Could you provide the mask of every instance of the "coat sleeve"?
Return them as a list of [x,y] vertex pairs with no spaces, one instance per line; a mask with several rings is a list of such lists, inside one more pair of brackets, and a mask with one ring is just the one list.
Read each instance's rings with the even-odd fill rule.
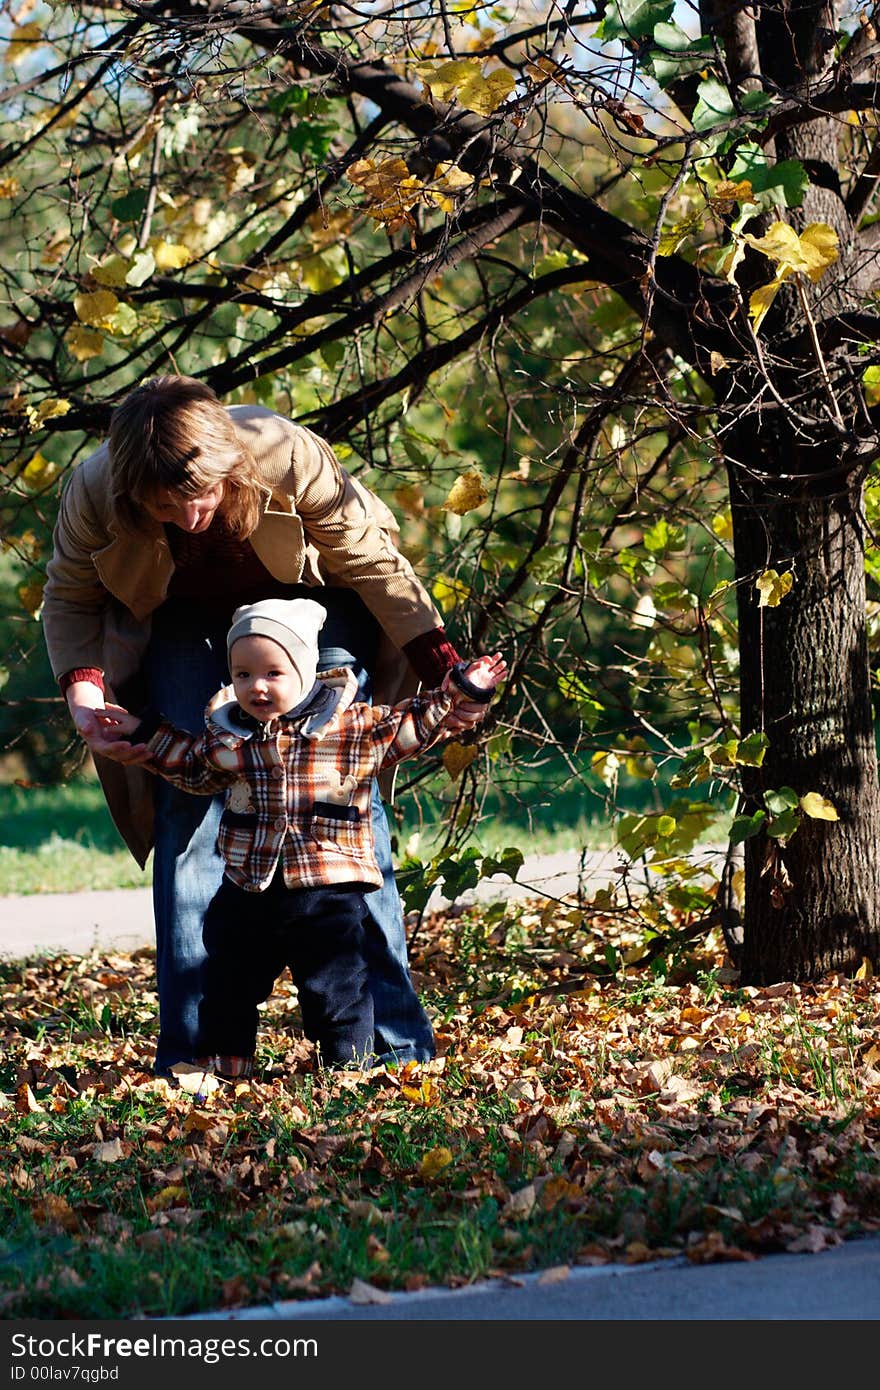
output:
[[149,767],[174,786],[186,792],[197,794],[213,795],[229,787],[240,775],[240,767],[232,750],[223,750],[235,764],[227,770],[218,767],[213,757],[214,741],[207,731],[198,736],[177,728],[164,719],[146,743],[153,756]]
[[316,549],[329,576],[356,590],[392,641],[400,648],[414,638],[442,626],[442,621],[427,591],[396,544],[397,522],[385,504],[343,469],[327,443],[309,430],[299,427],[294,453],[293,487],[295,508],[302,522],[306,540]]
[[371,738],[377,761],[377,770],[387,769],[404,759],[415,756],[447,736],[444,720],[455,704],[450,694],[435,690],[404,700],[393,706],[372,706],[365,709],[365,716],[373,720]]
[[[98,519],[88,490],[87,461],[74,471],[63,493],[53,537],[53,555],[47,567],[47,581],[44,589],[42,619],[45,639],[54,676],[59,677],[73,666],[102,669],[103,621],[109,596],[98,575],[92,558],[109,540]],[[72,659],[71,636],[76,632],[76,656]]]

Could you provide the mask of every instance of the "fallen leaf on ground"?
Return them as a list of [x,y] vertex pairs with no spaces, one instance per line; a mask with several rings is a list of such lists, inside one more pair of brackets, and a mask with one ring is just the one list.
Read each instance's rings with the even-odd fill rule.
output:
[[349,1298],[352,1303],[359,1306],[389,1304],[392,1300],[392,1295],[387,1291],[379,1288],[355,1277],[349,1291]]

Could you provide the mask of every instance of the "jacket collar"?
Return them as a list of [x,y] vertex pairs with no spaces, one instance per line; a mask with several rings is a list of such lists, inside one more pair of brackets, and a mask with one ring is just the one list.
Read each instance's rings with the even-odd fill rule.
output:
[[307,697],[288,713],[265,722],[258,721],[242,710],[235,699],[232,685],[225,686],[213,697],[205,712],[206,721],[213,731],[222,737],[231,735],[237,740],[245,740],[257,737],[271,737],[287,726],[295,727],[297,733],[310,738],[320,738],[335,715],[346,709],[353,703],[358,691],[357,677],[349,667],[337,667],[321,674]]

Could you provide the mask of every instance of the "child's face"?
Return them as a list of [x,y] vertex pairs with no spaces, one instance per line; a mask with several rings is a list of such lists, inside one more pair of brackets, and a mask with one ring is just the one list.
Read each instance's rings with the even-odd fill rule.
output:
[[260,635],[241,637],[233,644],[230,656],[232,682],[236,698],[241,708],[261,722],[286,713],[299,703],[305,693],[301,675],[284,649],[270,638]]

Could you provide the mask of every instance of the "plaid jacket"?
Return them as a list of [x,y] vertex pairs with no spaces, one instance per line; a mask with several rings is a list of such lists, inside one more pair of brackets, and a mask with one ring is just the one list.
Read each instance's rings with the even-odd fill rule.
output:
[[287,887],[313,887],[355,882],[380,887],[383,880],[375,858],[370,813],[372,782],[378,771],[415,754],[443,737],[443,720],[453,707],[453,696],[435,689],[388,707],[355,702],[357,680],[347,667],[324,672],[307,707],[293,717],[283,716],[261,724],[242,716],[229,686],[217,693],[206,711],[206,729],[197,737],[156,716],[139,730],[138,738],[155,729],[147,740],[153,755],[152,767],[171,783],[188,792],[207,794],[227,792],[217,843],[231,881],[246,890],[258,892],[269,884],[280,858]]

